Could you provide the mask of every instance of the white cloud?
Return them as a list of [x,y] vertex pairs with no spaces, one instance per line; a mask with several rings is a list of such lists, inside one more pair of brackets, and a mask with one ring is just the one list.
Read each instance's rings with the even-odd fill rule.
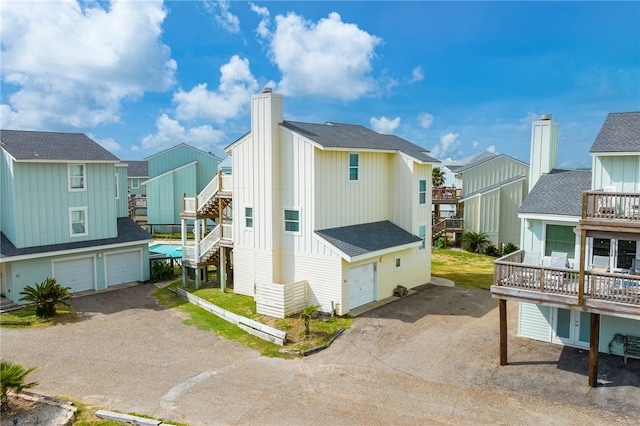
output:
[[418,115],[418,119],[421,127],[425,129],[428,129],[433,123],[434,118],[433,115],[426,112],[422,112]]
[[275,30],[269,31],[268,14],[255,6],[251,8],[263,18],[257,30],[258,34],[268,43],[270,56],[282,73],[282,79],[279,83],[277,90],[287,95],[303,95],[320,96],[333,99],[352,100],[371,93],[377,90],[375,79],[371,75],[373,61],[375,57],[375,48],[381,43],[381,39],[362,30],[357,25],[342,22],[340,15],[334,12],[315,23],[307,20],[292,12],[284,16],[279,14],[275,19]]
[[117,152],[121,150],[121,145],[116,141],[112,138],[99,139],[95,138],[92,134],[87,134],[87,136],[109,151],[113,153]]
[[491,153],[495,154],[497,153],[497,149],[496,149],[495,145],[492,145],[485,149],[485,150]]
[[260,37],[267,40],[270,36],[269,26],[271,22],[270,19],[270,15],[269,11],[266,7],[262,7],[258,6],[253,3],[250,3],[251,10],[260,16],[261,20],[258,27],[256,31]]
[[421,67],[419,66],[417,67],[416,67],[412,70],[412,74],[411,83],[412,83],[424,80],[424,75]]
[[370,118],[370,123],[373,129],[377,132],[383,134],[393,134],[399,125],[401,121],[400,116],[393,119],[389,119],[384,116],[378,119],[374,117]]
[[249,70],[249,61],[234,55],[228,63],[220,67],[221,77],[217,91],[208,91],[206,83],[199,84],[188,92],[180,90],[173,95],[173,102],[177,104],[176,115],[177,119],[184,119],[205,118],[220,123],[237,116],[247,107],[249,97],[258,90],[258,83]]
[[472,144],[473,148],[477,148],[479,146],[479,142],[476,140],[474,140]]
[[443,157],[448,154],[456,150],[461,144],[459,139],[460,133],[449,133],[441,136],[439,144],[434,147],[431,151],[431,155],[436,158]]
[[138,99],[147,91],[166,91],[174,82],[176,63],[170,57],[170,49],[161,42],[162,24],[167,14],[160,0],[140,2],[114,0],[108,4],[94,2],[80,3],[73,0],[50,2],[9,1],[1,3],[2,21],[0,36],[2,47],[2,79],[7,103],[2,106],[2,127],[35,128],[66,126],[90,126],[119,121],[121,102]]
[[230,12],[230,2],[227,0],[220,0],[216,1],[208,0],[204,0],[205,7],[214,17],[216,21],[222,28],[231,33],[235,34],[240,32],[240,22],[238,17]]
[[170,118],[164,113],[156,121],[157,132],[143,137],[141,141],[141,148],[147,150],[152,150],[156,152],[172,147],[181,143],[185,143],[205,151],[210,152],[214,151],[217,145],[224,141],[225,136],[222,131],[214,129],[209,125],[204,125],[196,127],[186,128],[177,121]]

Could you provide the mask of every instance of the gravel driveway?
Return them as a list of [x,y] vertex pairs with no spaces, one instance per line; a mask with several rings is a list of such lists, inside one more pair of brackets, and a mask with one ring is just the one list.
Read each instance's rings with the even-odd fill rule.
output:
[[238,424],[296,425],[309,424],[371,425],[380,424],[595,424],[620,423],[637,424],[640,417],[640,360],[630,360],[625,367],[621,357],[600,356],[600,376],[608,384],[594,389],[587,387],[588,352],[515,338],[516,304],[509,304],[510,314],[509,366],[498,367],[498,327],[497,304],[486,291],[426,285],[417,293],[364,314],[326,350],[301,360],[268,359],[241,345],[182,324],[184,314],[176,310],[165,310],[150,296],[153,286],[142,285],[77,298],[72,304],[82,317],[77,323],[44,329],[0,329],[2,359],[37,368],[29,377],[41,383],[34,391],[52,396],[68,397],[109,410],[139,413],[194,425]]

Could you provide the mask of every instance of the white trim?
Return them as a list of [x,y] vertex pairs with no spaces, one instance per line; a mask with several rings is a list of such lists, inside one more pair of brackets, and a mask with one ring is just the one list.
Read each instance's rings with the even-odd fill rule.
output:
[[56,259],[51,259],[51,276],[55,279],[55,264],[70,261],[85,259],[92,259],[93,269],[93,290],[97,290],[97,270],[96,253],[91,255],[81,255],[75,256]]
[[[129,177],[129,178],[131,181],[131,189],[139,189],[140,187],[140,178],[138,177]],[[134,181],[137,182],[137,185],[134,186]]]
[[154,242],[152,238],[145,240],[140,240],[123,243],[85,247],[74,249],[52,251],[7,257],[0,257],[0,263],[8,263],[16,261],[29,260],[39,258],[54,257],[54,256],[78,254],[90,251],[95,251],[108,250],[111,248],[127,247],[136,245],[147,244],[147,245]]
[[[45,159],[20,159],[18,160],[14,159],[15,162],[22,163],[47,163],[66,164],[70,164],[69,160],[61,160],[49,159],[43,158]],[[83,165],[84,164],[119,164],[121,160],[82,160]]]
[[[419,178],[418,181],[418,206],[425,206],[429,203],[427,203],[428,197],[428,193],[429,187],[428,182],[426,178],[422,179],[423,178]],[[424,199],[424,203],[420,201],[420,196],[423,192],[420,187],[421,182],[425,181]]]
[[214,158],[220,161],[221,161],[221,159],[215,155],[209,152],[204,151],[200,149],[187,144],[183,142],[179,144],[144,158],[144,161],[147,161],[152,158],[169,152],[173,150],[177,149],[181,147],[186,147],[194,151],[196,151],[200,153]]
[[159,175],[149,179],[141,184],[144,185],[165,176],[176,172],[177,171],[190,166],[198,163],[198,161],[196,160],[178,167],[170,170]]
[[[87,191],[87,169],[85,163],[67,163],[67,170],[68,192],[83,192]],[[75,166],[82,166],[82,176],[81,174],[82,182],[82,187],[72,187],[71,181],[72,179],[71,168]],[[77,179],[79,177],[74,175],[73,178]]]
[[[300,235],[301,233],[302,225],[301,227],[302,217],[302,209],[299,207],[288,207],[284,206],[282,212],[283,210],[283,217],[282,215],[283,221],[282,223],[283,227],[283,232],[284,234],[293,235]],[[285,212],[287,211],[297,211],[298,213],[298,231],[292,231],[286,230],[286,225]],[[294,221],[289,221],[292,222]]]
[[[348,168],[348,182],[351,183],[359,183],[360,179],[360,154],[357,152],[349,152],[347,156]],[[356,169],[356,179],[351,179],[351,171],[352,167]],[[351,158],[352,154],[356,156],[356,163],[358,163],[354,166],[351,165]]]
[[402,269],[402,258],[400,255],[396,255],[394,258],[394,270],[397,271]]
[[[418,228],[416,236],[423,238],[422,243],[418,248],[418,252],[423,252],[426,248],[427,231],[427,227],[426,223],[418,223]],[[422,237],[420,235],[420,229],[421,227],[425,227],[424,228],[425,235]]]
[[[245,205],[244,208],[244,219],[243,226],[245,230],[252,231],[254,228],[255,223],[254,210],[252,205]],[[251,227],[247,226],[247,214],[246,209],[251,209]]]
[[538,220],[546,222],[561,222],[562,224],[567,223],[572,223],[577,226],[580,219],[580,216],[568,216],[554,215],[538,214],[534,214],[520,213],[517,218],[521,219]]
[[[71,238],[78,237],[89,236],[88,227],[88,208],[85,206],[81,207],[69,207],[69,224],[70,228],[69,229]],[[82,211],[84,214],[84,233],[74,233],[73,226],[74,222],[73,221],[73,213],[73,212]]]
[[119,180],[119,173],[116,173],[114,174],[115,178],[115,187],[116,195],[115,199],[118,200],[120,199],[120,195]]
[[401,245],[375,251],[365,253],[360,255],[350,256],[320,236],[314,233],[312,237],[339,255],[341,258],[350,263],[354,263],[371,258],[378,257],[408,249],[420,247],[422,241],[418,241]]

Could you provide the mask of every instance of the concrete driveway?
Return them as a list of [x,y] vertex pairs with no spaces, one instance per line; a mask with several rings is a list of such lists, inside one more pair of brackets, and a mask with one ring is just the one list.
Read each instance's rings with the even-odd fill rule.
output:
[[152,286],[144,285],[77,298],[72,304],[82,315],[77,323],[45,329],[0,329],[2,358],[38,369],[29,376],[41,384],[33,390],[44,394],[72,398],[109,410],[140,413],[194,425],[239,424],[299,425],[321,423],[358,425],[391,424],[583,424],[637,423],[640,416],[640,360],[630,360],[626,367],[620,357],[601,356],[601,376],[608,384],[595,389],[587,387],[587,352],[515,338],[516,304],[510,305],[510,366],[498,367],[498,328],[497,305],[487,292],[454,287],[425,286],[416,293],[356,318],[353,328],[342,334],[329,349],[304,359],[288,360],[264,358],[246,347],[182,324],[184,316],[180,311],[162,309],[150,295]]

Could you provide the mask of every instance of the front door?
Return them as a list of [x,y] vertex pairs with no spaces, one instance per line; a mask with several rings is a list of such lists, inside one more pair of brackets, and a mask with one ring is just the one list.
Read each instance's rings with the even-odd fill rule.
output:
[[588,348],[590,336],[590,314],[586,312],[557,308],[553,309],[555,315],[553,339],[555,343],[560,343],[569,346],[583,348]]

